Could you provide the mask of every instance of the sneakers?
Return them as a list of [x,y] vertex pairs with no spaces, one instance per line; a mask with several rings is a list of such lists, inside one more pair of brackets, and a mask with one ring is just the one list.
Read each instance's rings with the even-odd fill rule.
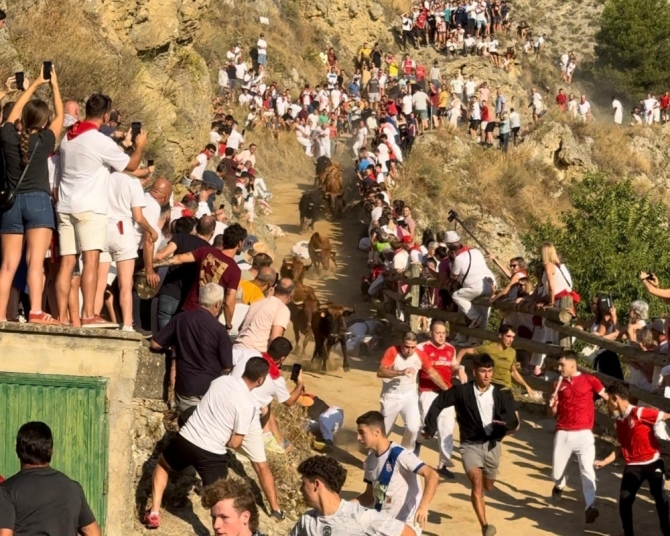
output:
[[564,491],[556,486],[554,486],[551,495],[552,501],[557,502],[562,498],[562,492]]
[[281,510],[272,510],[272,511],[270,515],[271,517],[275,518],[275,521],[282,521],[285,519],[285,515],[283,511]]
[[490,524],[486,524],[482,529],[482,535],[485,536],[495,536],[497,533],[496,527]]
[[439,475],[445,478],[453,480],[455,477],[454,473],[450,471],[447,467],[443,465],[437,471]]
[[99,315],[95,315],[91,318],[81,318],[81,328],[93,328],[97,329],[114,328],[118,328],[118,324],[108,321],[103,318]]
[[599,516],[599,512],[593,505],[586,509],[585,514],[585,522],[586,524],[590,524],[594,523]]
[[30,312],[29,315],[28,322],[34,324],[59,325],[61,325],[60,321],[56,320],[48,314],[42,311],[37,312]]
[[148,529],[158,529],[160,526],[160,515],[161,514],[149,511],[146,511],[144,516],[143,523]]

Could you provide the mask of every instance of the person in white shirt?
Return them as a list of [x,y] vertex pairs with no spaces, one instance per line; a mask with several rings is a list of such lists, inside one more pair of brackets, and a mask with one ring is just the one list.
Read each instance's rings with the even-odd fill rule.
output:
[[216,154],[217,150],[216,145],[209,143],[200,154],[198,154],[189,166],[189,179],[192,181],[198,181],[202,180],[202,176],[207,167],[208,161]]
[[622,125],[623,115],[623,107],[621,102],[614,96],[612,97],[613,119],[614,124],[618,125]]
[[219,97],[223,96],[225,92],[229,85],[229,79],[227,71],[224,65],[219,69],[218,76],[218,83],[219,89],[218,93]]
[[267,43],[264,38],[264,33],[261,33],[259,38],[257,42],[257,56],[258,54],[257,61],[258,65],[267,66]]
[[448,389],[442,378],[434,369],[427,356],[421,351],[416,349],[418,343],[416,335],[410,331],[404,334],[400,345],[388,347],[382,359],[376,376],[382,379],[381,402],[381,413],[384,417],[385,430],[389,435],[399,414],[403,417],[405,428],[402,444],[405,448],[414,450],[421,423],[417,382],[417,377],[419,370],[423,370],[440,389]]
[[465,89],[466,97],[468,101],[473,97],[475,96],[477,85],[472,75],[467,79],[469,80],[465,82]]
[[234,68],[235,66],[236,76],[237,80],[241,83],[245,78],[246,73],[247,75],[248,68],[247,64],[243,61],[241,57],[238,57],[235,63]]
[[232,45],[230,49],[227,51],[226,56],[228,60],[234,63],[237,62],[238,58],[240,57],[241,51],[239,44],[239,43],[235,45]]
[[542,96],[537,91],[534,87],[531,90],[531,102],[529,107],[532,107],[533,121],[538,122],[541,114],[544,109],[544,105]]
[[652,94],[647,94],[647,98],[644,101],[645,121],[647,125],[653,125],[653,117],[654,109],[657,104],[657,101]]
[[252,167],[256,167],[256,158],[257,144],[253,143],[249,145],[249,148],[240,152],[237,157],[238,161],[244,164],[251,161]]
[[[369,451],[364,464],[365,469],[364,480],[367,485],[365,491],[354,500],[365,506],[386,513],[390,516],[405,523],[419,533],[427,521],[429,505],[435,494],[438,483],[438,476],[435,470],[425,464],[412,452],[390,441],[384,429],[384,418],[380,412],[371,411],[361,415],[356,421],[358,442]],[[422,478],[424,482],[423,490],[420,482]]]
[[303,514],[290,532],[288,536],[417,536],[417,532],[406,524],[389,516],[385,513],[366,508],[359,504],[343,500],[339,495],[346,480],[347,472],[338,461],[328,456],[314,456],[301,462],[297,469],[302,478],[301,493],[305,504],[312,509]]
[[366,126],[365,127],[365,122],[361,120],[359,123],[356,135],[356,140],[353,146],[354,159],[358,159],[360,149],[365,146],[365,144],[368,134],[368,130]]
[[231,148],[236,151],[240,148],[240,144],[244,143],[244,136],[238,132],[238,124],[235,120],[232,124],[232,128],[230,133],[226,142],[226,147]]
[[109,184],[109,204],[107,233],[108,245],[108,252],[102,252],[100,259],[100,268],[95,310],[99,312],[102,308],[107,282],[106,276],[113,261],[116,266],[116,272],[119,289],[119,303],[122,315],[122,331],[133,331],[133,306],[132,295],[135,260],[138,256],[138,252],[134,227],[136,225],[149,235],[154,243],[158,242],[159,234],[149,223],[143,213],[143,209],[146,205],[145,196],[142,186],[139,180],[125,173],[113,172],[110,177]]
[[305,148],[305,154],[309,157],[313,157],[312,147],[311,132],[310,128],[303,119],[298,119],[296,125],[296,137],[299,144]]
[[582,122],[586,122],[589,120],[590,116],[591,107],[590,103],[586,100],[586,96],[581,94],[580,102],[578,106],[578,110],[579,116]]
[[413,110],[413,100],[411,94],[405,93],[402,98],[402,112],[408,119]]
[[429,125],[428,120],[428,107],[429,99],[427,94],[420,88],[414,93],[412,97],[412,101],[414,108],[415,113],[420,120],[420,131],[422,132],[428,129]]
[[150,509],[145,512],[144,523],[147,527],[157,529],[160,524],[160,508],[164,491],[167,485],[170,471],[180,472],[192,465],[206,486],[228,476],[228,459],[227,449],[239,449],[250,430],[257,410],[251,391],[263,385],[269,372],[269,363],[263,357],[253,357],[247,363],[242,377],[224,376],[214,380],[194,412],[179,433],[169,444],[160,456],[152,477],[152,497]]
[[495,289],[495,277],[487,265],[484,257],[479,250],[465,247],[461,244],[459,235],[454,231],[447,231],[446,236],[447,249],[455,253],[451,269],[451,278],[459,282],[461,288],[452,293],[452,299],[462,313],[466,315],[470,321],[469,328],[475,328],[481,326],[487,327],[490,308],[485,306],[474,306],[471,302],[476,298],[482,296],[491,296]]
[[281,374],[281,368],[285,359],[291,352],[293,347],[289,340],[283,337],[276,337],[268,346],[267,352],[260,352],[250,349],[238,349],[233,356],[233,369],[230,375],[234,377],[243,378],[247,363],[260,354],[268,363],[270,367],[266,381],[260,386],[252,391],[251,395],[256,405],[256,412],[249,433],[245,436],[240,449],[250,460],[259,480],[261,486],[271,508],[271,515],[280,520],[284,518],[277,499],[274,478],[267,461],[264,439],[266,434],[271,436],[273,428],[279,431],[277,423],[271,411],[271,404],[274,399],[279,403],[291,408],[295,404],[304,390],[302,372],[298,375],[295,388],[289,393],[285,380]]
[[464,82],[462,77],[459,72],[458,76],[450,81],[451,92],[456,94],[458,98],[462,100],[463,96]]
[[[133,172],[138,168],[147,139],[144,131],[138,134],[134,142],[135,148],[130,156],[126,155],[111,138],[99,132],[99,127],[108,122],[112,107],[111,99],[105,95],[93,94],[86,102],[86,121],[75,123],[61,142],[60,150],[62,174],[58,190],[57,214],[60,245],[61,264],[56,283],[56,290],[60,323],[69,324],[68,307],[72,276],[77,262],[77,255],[81,254],[83,265],[81,287],[83,297],[82,327],[118,327],[94,314],[100,253],[107,250],[108,193],[110,169]],[[129,145],[133,144],[130,130],[123,143]]]

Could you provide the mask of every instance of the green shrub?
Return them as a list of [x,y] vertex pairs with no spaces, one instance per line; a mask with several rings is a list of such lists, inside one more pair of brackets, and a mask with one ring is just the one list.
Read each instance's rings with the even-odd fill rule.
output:
[[664,204],[636,194],[631,180],[627,179],[614,182],[601,173],[585,176],[583,181],[576,185],[572,193],[572,208],[562,214],[560,218],[562,225],[547,223],[535,223],[523,238],[524,244],[529,251],[538,252],[543,241],[552,241],[572,274],[575,289],[583,296],[579,311],[585,314],[592,296],[601,293],[608,293],[612,295],[618,308],[623,311],[633,300],[643,299],[650,304],[650,313],[658,316],[664,309],[661,301],[648,295],[639,279],[640,271],[654,272],[666,287],[670,282],[670,234],[668,230],[667,209]]

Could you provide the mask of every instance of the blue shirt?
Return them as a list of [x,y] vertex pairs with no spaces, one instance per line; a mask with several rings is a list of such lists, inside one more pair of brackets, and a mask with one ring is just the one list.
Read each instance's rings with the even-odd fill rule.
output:
[[360,91],[359,85],[354,82],[350,82],[348,86],[348,91],[350,95],[355,97],[360,95],[359,94],[359,89]]

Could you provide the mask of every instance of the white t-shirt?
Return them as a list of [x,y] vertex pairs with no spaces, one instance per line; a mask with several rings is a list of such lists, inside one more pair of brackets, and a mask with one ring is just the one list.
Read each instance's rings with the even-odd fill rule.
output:
[[259,38],[257,42],[257,47],[259,56],[261,54],[265,55],[267,52],[267,44],[265,40],[261,38]]
[[217,145],[221,142],[222,138],[221,134],[219,134],[216,130],[212,130],[209,135],[210,137],[210,143]]
[[226,145],[227,148],[233,148],[234,150],[238,150],[240,145],[244,140],[243,136],[237,130],[232,130],[227,140]]
[[129,224],[124,233],[131,233],[132,211],[132,207],[146,207],[145,195],[140,181],[136,178],[123,173],[115,172],[110,175],[109,184],[109,197],[108,226],[116,226],[119,221],[123,221]]
[[208,452],[222,455],[227,453],[226,444],[234,434],[245,435],[249,432],[256,410],[255,404],[249,389],[242,379],[231,376],[223,376],[212,381],[210,387],[185,425],[179,433],[191,443]]
[[408,94],[405,94],[402,99],[402,113],[406,115],[407,115],[411,114],[412,110],[413,102],[412,96]]
[[619,100],[615,99],[612,103],[612,107],[614,110],[614,123],[616,124],[620,124],[622,123],[623,115],[623,109],[622,104]]
[[221,235],[223,234],[228,225],[224,223],[217,220],[215,223],[215,230],[209,242],[212,246],[216,236]]
[[92,212],[104,215],[108,213],[108,182],[111,169],[121,172],[127,167],[130,157],[124,153],[112,139],[96,130],[92,130],[83,133],[70,141],[66,135],[62,140],[60,149],[61,165],[62,173],[59,186],[57,212],[68,214],[76,214],[84,212]]
[[405,526],[403,522],[392,518],[384,513],[363,507],[359,504],[346,501],[342,498],[339,509],[333,514],[328,516],[322,516],[315,510],[310,510],[303,514],[288,536],[322,536],[326,535],[339,536],[401,536]]
[[[274,397],[280,404],[286,402],[290,397],[285,380],[281,375],[278,379],[273,379],[268,375],[263,385],[251,391],[251,395],[259,411],[263,408],[271,404]],[[234,359],[238,358],[230,374],[232,376],[241,379],[244,373],[246,365],[251,358],[260,356],[258,351],[239,347],[233,347]]]
[[409,263],[409,259],[410,257],[408,252],[403,249],[394,254],[393,261],[393,267],[394,271],[404,271],[408,269]]
[[[158,224],[160,219],[161,211],[161,206],[151,195],[149,191],[144,194],[144,199],[145,205],[143,209],[143,213],[146,220],[157,233],[160,240],[161,230]],[[135,229],[136,240],[139,248],[144,231],[136,224]],[[154,247],[158,247],[158,242],[156,242]]]
[[196,160],[198,161],[198,165],[195,167],[191,173],[191,176],[196,180],[202,180],[202,176],[207,166],[208,160],[206,154],[201,153],[196,156]]
[[385,465],[390,464],[388,459],[392,449],[399,446],[392,441],[388,450],[383,454],[379,456],[370,451],[364,463],[364,481],[372,485],[374,498],[377,502],[382,504],[381,511],[394,518],[406,523],[413,523],[415,514],[423,494],[417,472],[424,464],[414,453],[403,448],[401,453],[397,457],[389,483],[385,486],[379,483],[380,474],[385,470]]
[[218,78],[218,85],[221,87],[227,87],[229,83],[229,78],[227,72],[224,68],[220,68],[222,69],[219,69]]
[[412,102],[414,106],[417,111],[427,110],[428,104],[428,95],[422,91],[417,91],[412,97]]
[[580,115],[585,116],[590,112],[591,107],[589,102],[587,101],[586,101],[582,103],[580,102],[578,106],[579,112]]
[[562,69],[566,69],[570,59],[569,55],[566,53],[562,55],[560,61]]
[[464,84],[463,80],[459,78],[455,78],[450,81],[450,84],[452,91],[458,94],[462,93],[464,85]]
[[461,253],[454,258],[452,269],[452,274],[459,275],[467,275],[462,283],[463,287],[475,287],[480,286],[485,278],[489,278],[495,282],[494,275],[489,268],[482,253],[476,249],[471,249],[466,252]]
[[479,102],[475,100],[472,104],[471,109],[471,118],[474,122],[475,121],[481,120],[481,106]]
[[492,384],[483,394],[473,382],[473,387],[475,395],[475,398],[486,436],[491,434],[493,430],[493,426],[492,424],[494,413],[494,396],[493,398],[494,388]]
[[657,101],[654,97],[647,99],[644,100],[644,105],[646,113],[650,115],[656,105]]
[[236,64],[235,65],[236,76],[238,80],[243,80],[248,70],[248,68],[245,62],[241,62]]
[[415,351],[408,358],[404,358],[399,352],[396,346],[391,346],[385,353],[380,364],[392,370],[403,371],[409,368],[413,369],[413,374],[382,379],[382,386],[381,395],[382,399],[387,398],[404,398],[410,396],[417,396],[417,376],[418,372],[422,367],[426,369],[431,367],[427,357],[422,351]]
[[476,89],[476,84],[473,80],[469,80],[465,82],[465,86],[466,94],[469,98],[475,95]]

